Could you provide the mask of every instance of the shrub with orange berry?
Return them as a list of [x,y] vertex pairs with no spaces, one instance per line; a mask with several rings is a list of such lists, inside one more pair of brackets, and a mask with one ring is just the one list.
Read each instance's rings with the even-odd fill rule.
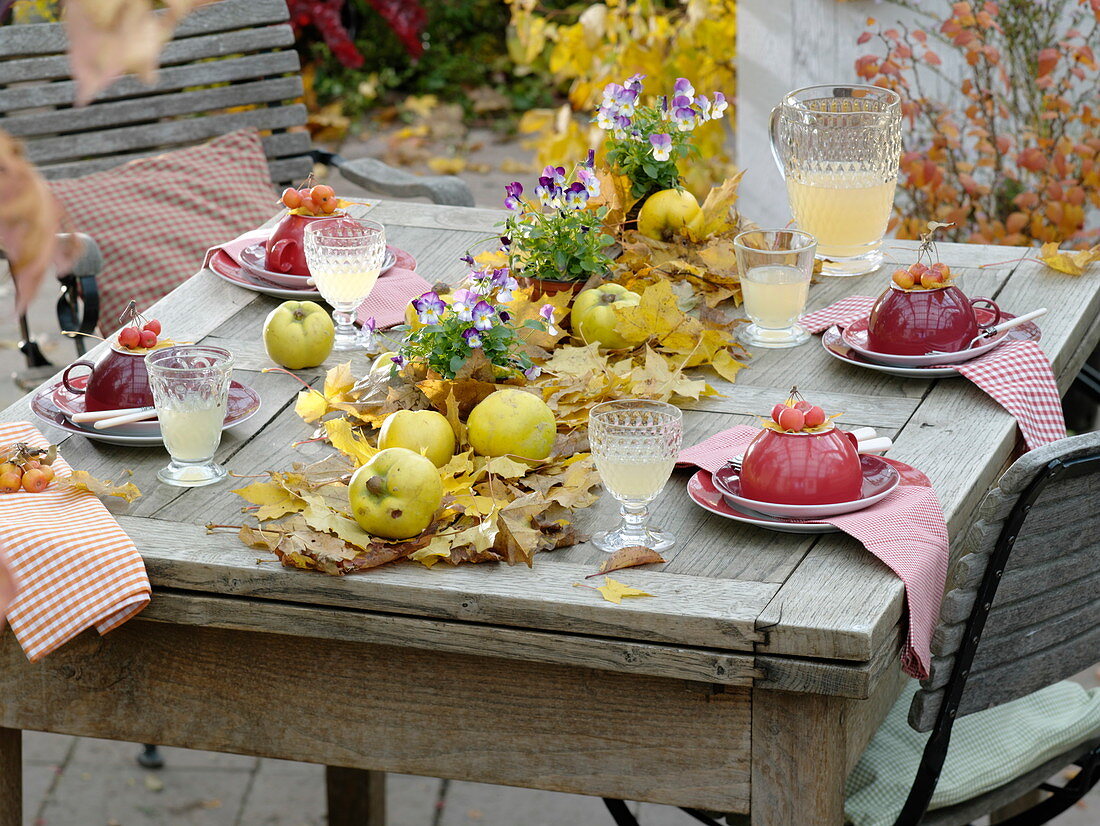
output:
[[[855,71],[864,81],[899,92],[907,121],[894,225],[900,238],[918,238],[927,219],[955,223],[946,240],[1017,245],[1055,241],[1062,246],[1083,248],[1095,243],[1100,227],[1088,211],[1100,209],[1100,109],[1095,105],[1100,72],[1093,49],[1100,34],[1100,3],[1096,0],[990,0],[984,1],[943,3],[950,10],[945,19],[926,29],[901,26],[862,32],[856,43],[863,44],[876,38],[882,49],[858,58]],[[915,0],[894,0],[926,19],[937,14]],[[955,50],[963,70],[944,71],[943,49]],[[946,83],[957,90],[953,100],[939,100],[929,91]]]

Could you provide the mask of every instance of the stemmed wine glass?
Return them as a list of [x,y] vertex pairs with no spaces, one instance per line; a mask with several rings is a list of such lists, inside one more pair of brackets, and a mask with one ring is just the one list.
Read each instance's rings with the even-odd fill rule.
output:
[[357,310],[370,294],[380,273],[386,252],[385,230],[381,224],[370,220],[342,216],[336,218],[310,222],[304,229],[304,252],[313,283],[322,296],[333,308],[333,318],[336,325],[334,350],[364,349],[370,354],[376,349],[372,329],[361,335],[354,325]]
[[636,399],[626,399],[598,404],[591,410],[589,420],[589,438],[592,455],[605,487],[621,504],[621,524],[617,529],[595,534],[592,539],[594,545],[604,551],[613,552],[625,547],[640,545],[659,551],[671,548],[675,540],[670,533],[648,525],[648,504],[660,494],[670,475],[682,445],[682,412],[668,403]]

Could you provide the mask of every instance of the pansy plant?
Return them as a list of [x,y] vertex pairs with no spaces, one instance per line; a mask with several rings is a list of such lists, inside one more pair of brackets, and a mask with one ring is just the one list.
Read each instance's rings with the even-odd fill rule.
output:
[[606,272],[612,263],[605,250],[614,240],[602,231],[606,208],[589,209],[589,200],[600,195],[600,181],[594,171],[594,152],[589,152],[588,158],[567,175],[564,166],[546,166],[533,189],[534,199],[525,199],[523,185],[518,181],[507,184],[504,205],[511,213],[504,223],[506,234],[501,246],[507,254],[510,267],[518,274],[526,277],[555,281],[584,281],[593,275]]
[[[393,362],[398,369],[410,363],[420,363],[447,379],[453,379],[475,352],[480,350],[505,378],[522,374],[530,379],[536,377],[539,369],[521,349],[518,331],[505,307],[518,285],[508,267],[471,269],[464,282],[465,286],[448,295],[441,295],[434,291],[425,293],[411,302],[419,323],[408,334]],[[523,326],[541,330],[553,330],[553,305],[546,304],[540,309],[539,318],[525,321]]]
[[721,91],[714,93],[710,98],[698,93],[687,78],[677,78],[671,93],[657,98],[648,104],[641,104],[644,75],[634,75],[622,84],[610,83],[604,89],[602,100],[593,120],[599,128],[609,133],[606,141],[608,162],[615,171],[626,176],[631,182],[633,195],[640,198],[654,191],[676,187],[679,182],[678,161],[698,151],[691,141],[691,133],[703,123],[722,118],[729,105]]

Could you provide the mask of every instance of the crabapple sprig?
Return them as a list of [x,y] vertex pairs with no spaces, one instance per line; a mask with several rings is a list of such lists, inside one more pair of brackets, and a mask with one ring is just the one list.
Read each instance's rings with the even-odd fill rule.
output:
[[782,432],[795,433],[808,432],[806,433],[821,432],[831,427],[832,422],[839,414],[828,416],[822,407],[813,404],[802,397],[796,386],[792,388],[789,397],[783,402],[775,404],[771,412],[771,419],[762,421],[765,428]]
[[316,216],[333,214],[340,205],[332,187],[324,184],[318,184],[311,187],[305,187],[298,189],[290,187],[283,191],[280,201],[286,208],[299,214],[303,214]]
[[[952,279],[950,267],[944,262],[932,259],[937,258],[934,235],[937,230],[954,225],[932,221],[927,223],[927,231],[921,235],[921,241],[917,251],[917,261],[908,267],[896,269],[892,275],[892,282],[903,290],[929,290],[941,288],[949,285]],[[929,263],[924,263],[923,259],[927,259]]]
[[161,321],[154,319],[146,319],[136,308],[136,302],[131,300],[119,320],[125,325],[117,333],[117,341],[120,346],[128,350],[151,349],[157,346],[162,329]]
[[57,445],[51,445],[49,449],[34,448],[24,443],[20,443],[0,452],[0,492],[9,493],[22,490],[28,492],[42,492],[53,481],[55,474],[51,466],[57,455]]

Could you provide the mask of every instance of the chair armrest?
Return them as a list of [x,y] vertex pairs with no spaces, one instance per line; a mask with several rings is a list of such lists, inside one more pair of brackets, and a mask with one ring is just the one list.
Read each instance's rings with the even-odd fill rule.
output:
[[348,161],[335,154],[331,161],[346,179],[354,183],[382,194],[403,198],[425,196],[437,204],[474,207],[474,198],[467,184],[457,176],[418,176],[403,170],[395,168],[373,158],[365,158]]
[[[94,239],[84,233],[75,233],[72,238],[79,246],[79,253],[66,273],[57,275],[62,288],[57,303],[57,314],[60,329],[90,334],[94,332],[99,319],[99,298],[96,277],[102,269],[103,261],[102,254]],[[84,336],[76,336],[74,340],[78,354],[83,355],[86,348]]]

